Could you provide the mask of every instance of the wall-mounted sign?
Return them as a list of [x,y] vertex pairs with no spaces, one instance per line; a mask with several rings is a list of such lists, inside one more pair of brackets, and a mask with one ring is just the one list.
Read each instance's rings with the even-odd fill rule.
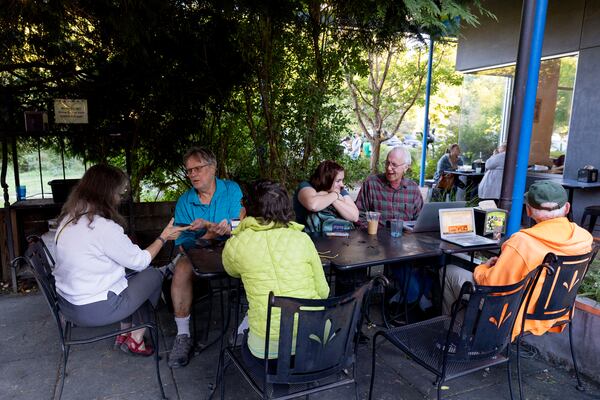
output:
[[75,124],[88,124],[88,115],[87,100],[83,99],[54,99],[54,123]]

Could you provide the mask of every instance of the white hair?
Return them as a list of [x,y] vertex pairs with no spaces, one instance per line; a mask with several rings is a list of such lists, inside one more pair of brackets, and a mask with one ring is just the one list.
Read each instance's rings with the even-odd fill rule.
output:
[[530,211],[530,215],[536,222],[540,222],[556,218],[564,217],[567,214],[566,209],[566,203],[561,207],[557,209],[551,209],[557,207],[558,207],[558,203],[552,202],[547,202],[540,204],[540,206],[547,209],[539,209],[535,208],[528,204]]
[[392,152],[397,152],[402,154],[402,157],[405,164],[409,166],[412,164],[412,157],[410,152],[406,147],[402,146],[398,146],[391,149],[386,158],[387,159]]

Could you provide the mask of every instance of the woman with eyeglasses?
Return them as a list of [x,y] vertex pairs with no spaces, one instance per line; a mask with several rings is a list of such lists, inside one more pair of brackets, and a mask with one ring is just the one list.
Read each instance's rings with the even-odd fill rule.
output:
[[[55,239],[56,247],[56,265],[53,271],[61,313],[70,321],[80,326],[88,327],[101,326],[121,321],[121,328],[125,329],[149,321],[149,313],[145,303],[149,300],[153,306],[157,305],[161,290],[163,274],[159,269],[149,268],[150,263],[167,241],[176,239],[186,227],[174,227],[172,219],[158,237],[144,250],[134,244],[124,232],[124,218],[118,213],[118,207],[128,190],[128,178],[122,170],[106,165],[95,165],[88,169],[63,206]],[[144,329],[140,329],[118,336],[115,341],[115,347],[132,354],[146,356],[153,355],[153,348],[144,342]]]
[[305,230],[311,232],[321,232],[327,224],[325,220],[336,219],[340,230],[352,229],[354,222],[358,221],[360,212],[344,186],[344,178],[345,172],[343,167],[334,161],[326,160],[319,164],[308,181],[304,181],[300,183],[293,197],[294,210],[296,215],[296,222],[305,225]]

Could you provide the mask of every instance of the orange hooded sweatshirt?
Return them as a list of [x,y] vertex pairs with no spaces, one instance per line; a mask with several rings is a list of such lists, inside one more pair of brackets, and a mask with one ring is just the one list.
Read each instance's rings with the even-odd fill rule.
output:
[[[552,252],[558,255],[580,255],[588,253],[591,249],[593,238],[589,232],[573,223],[569,222],[567,218],[563,217],[543,221],[528,229],[523,229],[511,236],[502,246],[501,254],[493,268],[483,263],[474,270],[474,279],[477,284],[488,286],[508,285],[519,282],[531,271],[541,264],[546,254]],[[546,331],[561,332],[565,325],[550,330],[557,320],[528,320],[525,324],[525,330],[535,335],[543,335]],[[533,312],[545,277],[545,272],[543,272],[534,291],[528,312]],[[513,333],[513,341],[520,332],[523,310],[521,309],[515,323]]]

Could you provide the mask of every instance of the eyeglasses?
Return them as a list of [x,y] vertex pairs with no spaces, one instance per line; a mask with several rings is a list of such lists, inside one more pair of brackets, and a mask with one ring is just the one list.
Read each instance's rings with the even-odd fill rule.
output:
[[392,163],[386,160],[385,162],[385,166],[386,168],[391,167],[391,169],[396,170],[401,167],[405,165],[405,163],[397,164]]
[[194,174],[195,173],[200,173],[202,170],[204,168],[212,164],[203,164],[205,165],[201,165],[190,168],[185,170],[187,175],[190,176]]

